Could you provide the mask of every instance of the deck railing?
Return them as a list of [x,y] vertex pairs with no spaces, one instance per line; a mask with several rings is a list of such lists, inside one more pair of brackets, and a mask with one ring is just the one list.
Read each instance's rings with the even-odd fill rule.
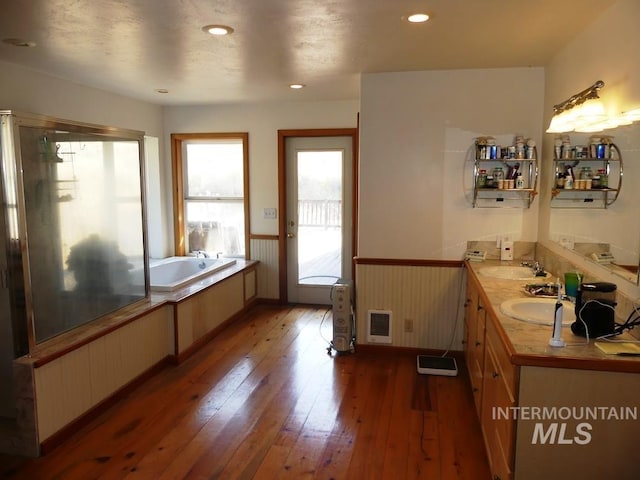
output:
[[298,203],[298,225],[303,227],[306,226],[320,226],[326,228],[342,226],[342,202],[339,200],[300,200]]

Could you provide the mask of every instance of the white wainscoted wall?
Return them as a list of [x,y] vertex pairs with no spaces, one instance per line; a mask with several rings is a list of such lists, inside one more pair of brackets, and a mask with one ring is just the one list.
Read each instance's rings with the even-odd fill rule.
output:
[[251,254],[252,260],[258,260],[257,272],[258,298],[264,299],[275,300],[279,299],[279,266],[278,237],[274,235],[272,236],[252,236],[250,242]]
[[78,349],[72,351],[34,370],[35,395],[37,415],[37,429],[40,442],[44,441],[57,431],[97,405],[132,380],[163,360],[173,349],[173,312],[171,306],[165,306]]
[[[414,262],[402,260],[394,264],[392,260],[378,260],[356,259],[356,312],[357,344],[367,344],[367,313],[369,309],[388,310],[392,312],[392,346],[442,350],[462,350],[464,308],[465,296],[465,272],[461,262]],[[412,320],[413,332],[406,332],[404,326],[407,319]]]

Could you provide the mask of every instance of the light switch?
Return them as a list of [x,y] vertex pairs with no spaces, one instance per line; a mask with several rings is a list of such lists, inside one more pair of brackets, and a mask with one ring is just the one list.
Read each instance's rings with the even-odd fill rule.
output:
[[276,219],[277,217],[277,209],[275,208],[264,208],[264,219]]

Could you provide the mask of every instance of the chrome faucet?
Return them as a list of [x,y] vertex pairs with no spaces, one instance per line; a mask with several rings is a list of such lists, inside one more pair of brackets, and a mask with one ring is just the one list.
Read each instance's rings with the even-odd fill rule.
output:
[[546,274],[544,267],[539,261],[532,261],[534,262],[527,261],[523,261],[522,260],[521,265],[522,266],[530,267],[535,276],[545,276]]
[[206,268],[206,263],[204,260],[205,258],[209,258],[209,256],[205,251],[201,250],[196,250],[195,253],[196,258],[200,258],[204,259],[200,261],[198,265],[200,269],[202,269]]

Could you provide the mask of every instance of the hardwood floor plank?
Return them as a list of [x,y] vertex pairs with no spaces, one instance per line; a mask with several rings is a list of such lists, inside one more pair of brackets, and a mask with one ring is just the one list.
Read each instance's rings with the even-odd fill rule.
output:
[[[244,435],[252,429],[262,412],[262,407],[272,399],[290,376],[289,368],[290,360],[283,352],[288,351],[292,356],[296,348],[286,350],[300,332],[295,326],[288,328],[289,324],[284,321],[282,325],[274,326],[263,339],[256,343],[248,357],[255,363],[255,368],[241,385],[234,391],[232,396],[185,448],[181,456],[170,464],[160,478],[168,478],[172,475],[182,475],[182,478],[197,478],[201,471],[207,471],[214,476],[222,470],[240,443],[245,439]],[[208,454],[215,443],[215,455]],[[312,315],[311,311],[302,316]],[[264,347],[267,342],[270,348]]]
[[[436,389],[438,393],[438,430],[440,434],[440,448],[442,460],[441,465],[443,478],[467,479],[472,480],[491,477],[484,450],[468,448],[469,440],[478,445],[484,445],[478,421],[476,416],[470,391],[469,383],[464,383],[448,377],[437,377]],[[464,436],[459,433],[465,432]],[[481,456],[477,454],[480,450]]]
[[[408,456],[410,438],[409,433],[409,420],[408,415],[411,410],[412,400],[412,394],[411,387],[414,383],[414,376],[417,374],[414,365],[412,369],[404,368],[400,366],[397,371],[394,388],[395,393],[390,413],[390,425],[385,446],[384,455],[383,478],[391,478],[395,475],[399,475],[403,478],[407,476]],[[412,362],[415,362],[415,356],[412,356]],[[405,361],[409,361],[408,357]]]
[[226,329],[181,364],[167,368],[129,394],[56,449],[41,459],[22,459],[0,455],[0,477],[16,480],[29,479],[201,479],[222,478],[245,479],[307,478],[324,479],[409,479],[478,480],[490,477],[480,431],[467,378],[417,377],[414,354],[367,352],[329,356],[320,329],[325,308],[260,305]]
[[390,419],[386,414],[389,410],[384,408],[385,401],[393,396],[387,394],[394,389],[395,368],[388,368],[388,361],[374,358],[367,362],[368,371],[366,375],[371,377],[372,381],[369,388],[359,421],[357,436],[353,448],[347,475],[352,478],[360,477],[371,479],[378,478],[382,471],[381,464],[375,465],[374,460],[383,450],[383,445],[376,450],[376,439],[381,423],[388,427]]
[[[315,378],[307,373],[325,369],[329,360],[318,351],[316,355],[302,354],[294,361],[290,355],[286,357],[291,369],[286,372],[287,381],[262,412],[258,412],[259,417],[251,432],[238,447],[235,451],[222,472],[220,478],[251,478],[261,464],[269,448],[282,428],[291,411],[295,408],[298,399],[307,388],[310,383],[314,383]],[[299,339],[307,345],[308,343],[302,334]],[[283,365],[283,369],[287,370],[287,365]]]
[[410,428],[410,436],[407,471],[407,480],[418,479],[437,479],[442,478],[440,464],[439,439],[437,421],[437,415],[431,411],[420,411],[414,410],[411,413]]
[[342,401],[339,406],[338,416],[321,455],[318,460],[315,478],[338,478],[347,471],[351,462],[353,449],[356,441],[363,413],[373,380],[370,374],[371,370],[369,363],[371,359],[370,354],[363,354],[363,357],[356,358],[356,356],[344,357],[344,362],[353,362],[355,367],[348,378]]

